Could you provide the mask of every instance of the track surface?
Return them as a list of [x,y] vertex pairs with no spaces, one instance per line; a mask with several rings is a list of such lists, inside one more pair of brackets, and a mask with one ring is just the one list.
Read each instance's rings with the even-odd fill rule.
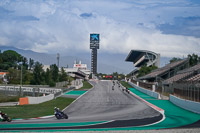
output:
[[[104,121],[110,121],[107,123],[98,125],[86,126],[83,127],[81,126],[75,128],[97,128],[116,127],[139,126],[150,124],[158,121],[162,119],[162,115],[157,111],[148,106],[144,103],[126,92],[122,91],[122,87],[121,89],[116,83],[113,91],[112,88],[113,83],[110,81],[98,81],[98,83],[92,82],[94,88],[89,91],[69,106],[64,111],[70,118],[66,120],[58,120],[54,117],[45,119],[27,120],[16,120],[9,124],[33,123],[68,123],[81,122]],[[56,129],[60,128],[64,129],[67,127],[58,127],[56,128],[52,127],[47,128],[34,128],[37,129]]]

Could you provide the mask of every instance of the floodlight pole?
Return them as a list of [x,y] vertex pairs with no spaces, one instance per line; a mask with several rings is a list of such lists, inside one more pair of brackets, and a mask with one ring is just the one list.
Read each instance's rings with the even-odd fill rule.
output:
[[22,87],[22,73],[23,67],[23,63],[21,61],[21,70],[20,83],[20,92],[19,96],[21,97]]

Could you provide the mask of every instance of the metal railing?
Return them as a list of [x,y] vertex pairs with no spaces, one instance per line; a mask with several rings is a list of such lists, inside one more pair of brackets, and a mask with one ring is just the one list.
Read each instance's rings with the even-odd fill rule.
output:
[[178,82],[174,82],[173,85],[174,90],[173,94],[178,97],[181,98],[188,100],[197,101],[195,102],[200,102],[200,83],[199,81],[197,82],[192,81],[194,82],[192,82],[184,81],[180,81]]
[[152,91],[153,86],[152,88],[152,86],[156,84],[152,83],[148,83],[140,81],[137,81],[132,79],[131,82],[132,82],[137,85],[137,82],[139,82],[139,86],[141,87]]

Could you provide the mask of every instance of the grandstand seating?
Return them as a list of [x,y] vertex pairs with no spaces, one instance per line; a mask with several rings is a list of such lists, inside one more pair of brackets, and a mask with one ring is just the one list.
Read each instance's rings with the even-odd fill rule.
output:
[[[144,76],[139,78],[139,79],[144,80],[153,79],[153,78],[155,79],[157,77],[162,77],[163,75],[167,75],[167,74],[172,72],[173,70],[174,72],[174,69],[178,68],[177,72],[179,69],[178,67],[183,65],[187,63],[188,63],[188,59],[182,59],[184,60],[177,61],[167,65],[161,68],[155,70],[148,74]],[[169,78],[168,76],[167,78]]]
[[163,80],[163,84],[169,84],[175,82],[173,81],[178,81],[192,74],[192,72],[188,72],[184,73],[181,73],[174,76],[164,81]]
[[200,74],[198,74],[200,71],[200,64],[198,64],[194,66],[187,69],[185,69],[181,71],[180,71],[174,76],[164,81],[163,80],[163,84],[170,84],[174,82],[182,80],[183,81],[199,81],[200,79]]
[[200,81],[200,74],[196,74],[198,75],[193,76],[186,80],[187,81]]

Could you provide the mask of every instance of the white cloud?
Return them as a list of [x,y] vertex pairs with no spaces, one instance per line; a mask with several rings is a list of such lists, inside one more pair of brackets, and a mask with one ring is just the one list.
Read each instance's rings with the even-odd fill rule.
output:
[[[156,28],[156,24],[167,23],[171,23],[176,16],[193,16],[198,15],[197,11],[200,7],[199,5],[191,4],[188,0],[174,2],[174,0],[162,1],[155,0],[153,1],[131,1],[127,0],[125,1],[101,0],[95,1],[89,0],[83,1],[81,0],[65,1],[11,1],[7,3],[0,3],[2,7],[13,12],[7,14],[12,18],[11,21],[5,20],[6,19],[0,21],[0,45],[9,45],[21,48],[30,49],[41,52],[68,54],[75,52],[80,52],[82,51],[89,52],[89,33],[100,33],[101,40],[100,45],[100,50],[111,53],[126,53],[128,54],[131,49],[142,49],[151,50],[159,53],[163,56],[171,57],[176,56],[182,57],[184,55],[191,53],[200,51],[200,38],[196,38],[191,36],[185,36],[169,34],[167,35],[164,34]],[[30,15],[40,20],[29,20],[23,21],[23,18],[29,18]],[[81,17],[80,14],[90,14],[85,18]],[[20,21],[15,19],[16,17],[21,17],[21,20]],[[1,9],[0,11],[0,20],[1,18]],[[139,26],[138,23],[142,23]],[[20,16],[26,16],[28,17],[23,17]]]

